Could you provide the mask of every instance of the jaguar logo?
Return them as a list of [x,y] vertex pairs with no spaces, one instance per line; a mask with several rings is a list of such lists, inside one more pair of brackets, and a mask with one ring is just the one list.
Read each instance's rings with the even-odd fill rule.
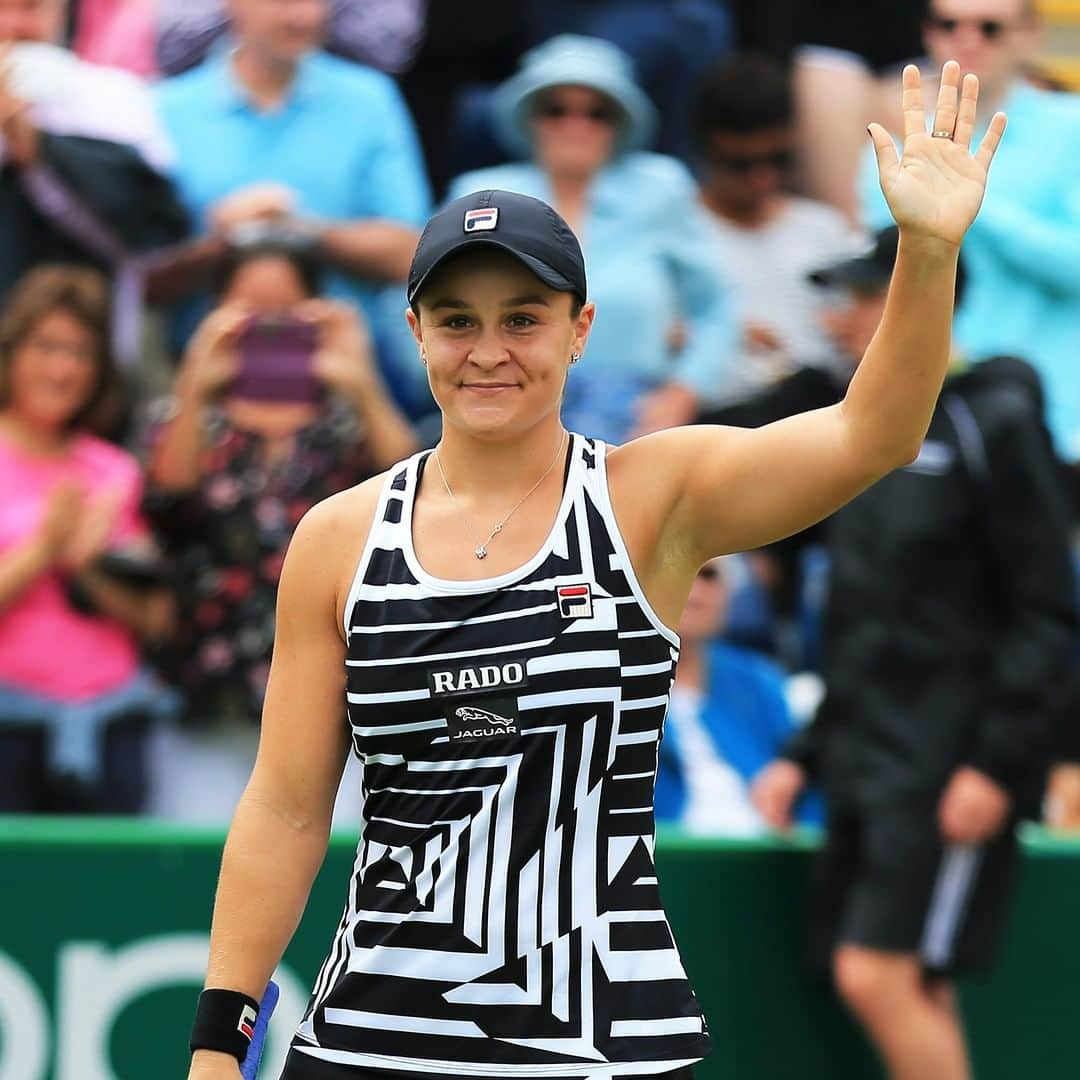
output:
[[503,728],[511,728],[515,725],[513,720],[479,708],[466,706],[455,709],[455,714],[464,724],[488,724]]
[[[501,710],[497,712],[474,705],[463,705],[453,709],[448,715],[449,727],[449,737],[451,742],[460,740],[473,741],[497,737],[515,736],[519,735],[518,721],[513,717],[514,709],[514,702],[508,698],[488,703]],[[504,715],[508,711],[512,716]]]

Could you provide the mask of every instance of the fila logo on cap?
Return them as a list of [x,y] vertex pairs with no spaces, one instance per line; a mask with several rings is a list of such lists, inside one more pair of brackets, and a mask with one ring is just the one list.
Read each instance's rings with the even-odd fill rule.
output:
[[561,616],[566,619],[591,618],[593,614],[592,605],[591,590],[588,584],[560,586],[556,590],[559,609]]
[[250,1041],[253,1037],[254,1033],[254,1026],[257,1016],[255,1009],[248,1005],[245,1005],[241,1013],[237,1029]]
[[497,207],[475,209],[466,211],[464,217],[464,232],[469,233],[479,231],[491,231],[495,229],[497,224],[499,211]]

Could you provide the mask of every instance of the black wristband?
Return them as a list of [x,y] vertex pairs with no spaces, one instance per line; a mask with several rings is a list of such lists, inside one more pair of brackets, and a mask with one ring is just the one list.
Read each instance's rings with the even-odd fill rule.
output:
[[190,1042],[190,1051],[205,1049],[231,1054],[242,1064],[245,1058],[253,1035],[259,1009],[258,1001],[240,992],[224,989],[207,989],[200,994]]

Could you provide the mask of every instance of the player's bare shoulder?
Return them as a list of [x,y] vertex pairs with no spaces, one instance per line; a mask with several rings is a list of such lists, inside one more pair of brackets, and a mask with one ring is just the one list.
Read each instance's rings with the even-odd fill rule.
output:
[[343,606],[357,566],[364,549],[387,476],[386,471],[319,502],[306,513],[297,526],[283,567],[282,586],[291,585],[303,598],[322,605],[329,597],[338,617],[337,625],[342,625]]

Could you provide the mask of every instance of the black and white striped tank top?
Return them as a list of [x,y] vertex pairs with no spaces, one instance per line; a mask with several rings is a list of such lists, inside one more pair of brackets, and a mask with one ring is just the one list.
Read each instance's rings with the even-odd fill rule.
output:
[[653,790],[661,729],[677,657],[678,639],[653,613],[634,576],[609,502],[604,445],[572,434],[563,498],[553,528],[539,552],[524,566],[495,578],[469,582],[435,579],[420,566],[412,546],[412,510],[424,453],[391,470],[346,604],[348,716],[355,750],[363,764],[364,801],[362,831],[343,917],[292,1050],[337,1065],[458,1077],[608,1077],[673,1071],[706,1055],[710,1039],[661,907],[654,867]]

